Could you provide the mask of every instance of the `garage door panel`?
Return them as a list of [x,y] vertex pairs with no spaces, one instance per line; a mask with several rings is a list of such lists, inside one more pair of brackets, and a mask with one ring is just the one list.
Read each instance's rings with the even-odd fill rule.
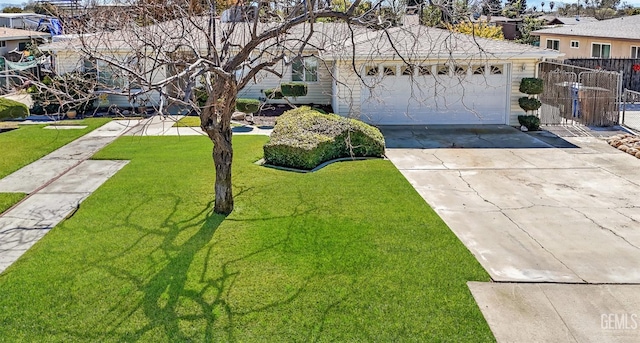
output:
[[506,120],[506,114],[508,106],[507,75],[467,75],[463,77],[455,76],[430,75],[425,77],[389,76],[377,81],[374,88],[363,87],[361,109],[364,119],[374,124],[504,124]]

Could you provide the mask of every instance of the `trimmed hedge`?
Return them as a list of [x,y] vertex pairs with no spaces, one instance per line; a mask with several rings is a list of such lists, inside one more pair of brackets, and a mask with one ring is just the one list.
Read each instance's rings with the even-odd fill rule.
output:
[[236,100],[236,109],[241,112],[246,113],[253,113],[257,112],[260,108],[260,101],[256,99],[251,99],[239,98],[237,99]]
[[540,119],[537,117],[533,115],[519,115],[518,118],[518,122],[522,125],[526,127],[529,131],[535,131],[539,130],[540,124]]
[[523,93],[531,95],[536,94],[541,94],[543,91],[543,80],[539,78],[523,78],[521,81],[519,89],[520,92]]
[[283,96],[289,97],[293,97],[306,96],[307,94],[308,88],[306,84],[302,83],[283,83],[280,85],[280,89]]
[[541,107],[541,103],[538,99],[525,97],[521,97],[518,101],[521,108],[526,111],[534,111]]
[[25,117],[29,116],[29,111],[28,107],[24,104],[13,100],[0,97],[0,120],[19,118]]
[[266,89],[264,92],[266,98],[270,100],[273,99],[277,100],[279,99],[283,99],[283,97],[284,97],[280,89],[272,88],[274,89]]
[[269,142],[264,147],[264,159],[268,164],[301,169],[312,169],[326,161],[342,157],[379,157],[383,155],[385,147],[384,137],[378,129],[360,121],[339,116],[335,114],[324,114],[305,106],[285,112],[278,118]]

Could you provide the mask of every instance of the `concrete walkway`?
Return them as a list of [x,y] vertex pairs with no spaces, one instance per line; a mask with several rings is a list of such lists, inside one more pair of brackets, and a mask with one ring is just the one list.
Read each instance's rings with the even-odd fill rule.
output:
[[11,174],[0,180],[0,193],[20,192],[28,195],[24,200],[0,216],[0,274],[57,224],[76,211],[82,201],[125,165],[128,161],[92,161],[87,159],[128,130],[137,125],[137,121],[112,121]]
[[[204,135],[200,129],[188,127],[176,128],[171,126],[181,117],[165,117],[156,116],[143,120],[114,120],[11,174],[0,180],[0,193],[25,192],[28,196],[15,206],[0,216],[0,274],[13,263],[50,230],[63,220],[73,214],[79,207],[82,201],[129,162],[123,161],[89,160],[91,156],[122,135],[166,136],[171,135]],[[252,134],[269,135],[271,130],[248,127],[234,128],[234,134]],[[57,129],[69,129],[64,127]]]
[[[183,116],[154,116],[140,122],[136,127],[128,131],[125,135],[144,136],[182,136],[207,135],[201,129],[200,127],[172,127],[176,122],[183,118]],[[272,130],[273,129],[266,129],[250,126],[238,126],[233,128],[233,135],[240,135],[248,134],[252,135],[270,135]]]
[[498,340],[504,342],[567,342],[571,341],[610,342],[640,341],[640,327],[622,330],[612,329],[599,322],[601,314],[635,319],[640,323],[640,263],[640,160],[612,148],[601,139],[593,137],[554,138],[524,134],[512,128],[502,126],[477,128],[383,128],[388,145],[387,156],[421,195],[435,210],[487,271],[495,283],[471,283],[470,288]]

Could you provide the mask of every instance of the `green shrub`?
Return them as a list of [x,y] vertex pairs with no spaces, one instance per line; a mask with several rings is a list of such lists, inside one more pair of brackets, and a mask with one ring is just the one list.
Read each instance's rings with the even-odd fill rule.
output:
[[239,98],[237,99],[236,100],[236,109],[241,112],[246,113],[254,113],[258,111],[260,107],[260,101],[256,99],[251,99]]
[[29,111],[28,107],[24,104],[16,101],[0,97],[0,120],[19,118],[25,117],[29,116]]
[[519,123],[524,126],[530,131],[535,131],[539,129],[540,125],[540,120],[537,116],[531,115],[519,115],[518,118]]
[[539,78],[523,78],[521,81],[519,89],[520,92],[531,95],[536,94],[541,94],[543,91],[543,80]]
[[278,118],[269,142],[264,147],[264,158],[267,164],[304,169],[312,169],[326,161],[342,157],[379,157],[383,155],[385,147],[384,139],[380,131],[376,128],[357,120],[342,117],[335,114],[323,114],[308,107],[301,107],[286,112]]
[[265,97],[268,99],[281,99],[284,97],[280,89],[273,88],[275,89],[268,89],[264,91]]
[[538,99],[525,97],[521,97],[518,101],[521,108],[526,111],[534,111],[541,107],[541,103]]
[[195,101],[198,106],[198,107],[203,108],[206,104],[206,102],[208,98],[208,94],[205,88],[203,87],[195,87],[194,89]]
[[283,96],[290,97],[296,97],[303,96],[307,95],[308,88],[306,84],[302,83],[284,83],[280,85],[281,92]]

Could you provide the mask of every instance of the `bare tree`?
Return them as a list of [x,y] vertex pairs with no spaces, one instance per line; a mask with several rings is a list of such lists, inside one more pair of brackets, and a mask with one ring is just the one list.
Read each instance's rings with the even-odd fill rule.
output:
[[[440,30],[429,33],[425,26],[405,28],[394,26],[403,24],[398,12],[405,11],[401,1],[397,1],[393,7],[383,0],[364,6],[361,0],[323,2],[319,0],[294,0],[251,3],[238,1],[221,13],[217,10],[220,0],[159,2],[155,0],[116,5],[111,4],[106,10],[89,9],[81,21],[74,17],[74,27],[79,39],[51,43],[45,48],[49,51],[61,51],[51,63],[61,72],[77,70],[96,75],[90,79],[101,96],[119,97],[128,103],[144,106],[153,105],[158,114],[195,112],[199,115],[202,129],[213,143],[212,155],[215,166],[215,213],[229,214],[233,209],[232,177],[232,161],[233,157],[231,120],[239,92],[269,74],[281,79],[289,69],[303,68],[311,74],[325,62],[317,55],[326,53],[340,59],[340,66],[349,65],[359,81],[350,80],[345,88],[362,86],[363,93],[380,94],[381,89],[372,91],[380,80],[369,76],[375,74],[383,78],[389,73],[424,77],[450,74],[462,79],[467,75],[488,75],[495,65],[469,65],[475,58],[491,58],[479,38]],[[373,58],[380,56],[403,63],[399,70],[383,66],[366,70],[364,63],[356,64],[355,55]],[[411,87],[411,101],[424,102],[428,91]],[[436,80],[431,93],[446,93],[448,84]],[[428,62],[430,56],[447,59],[446,63],[437,66]],[[319,61],[315,66],[302,63],[309,57]],[[468,66],[463,67],[453,60],[456,55]],[[336,94],[335,99],[350,98],[349,94]],[[335,81],[340,82],[325,64],[325,69]],[[496,73],[503,74],[502,70],[496,66]],[[441,106],[447,106],[447,101],[440,101]],[[43,90],[51,86],[39,85]]]
[[[319,0],[299,0],[250,3],[238,0],[224,14],[218,11],[219,1],[168,1],[145,0],[113,6],[109,11],[89,10],[81,23],[75,22],[75,28],[80,38],[71,42],[52,43],[49,49],[71,44],[83,57],[80,69],[99,70],[97,78],[102,94],[121,95],[135,102],[141,99],[156,99],[159,113],[163,113],[172,108],[192,109],[199,113],[202,129],[213,142],[213,157],[216,172],[214,209],[216,213],[229,214],[234,206],[231,181],[233,156],[231,121],[239,91],[265,72],[282,76],[282,66],[288,66],[296,60],[307,56],[310,48],[323,49],[322,40],[331,35],[334,39],[338,32],[327,33],[323,21],[337,21],[344,24],[331,26],[345,37],[354,32],[353,26],[365,26],[383,29],[397,22],[397,11],[405,10],[398,0],[391,9],[380,1],[362,14],[361,0],[351,2],[336,0],[332,3]],[[194,100],[194,91],[197,85],[206,93],[206,103],[200,107]],[[115,23],[119,29],[113,32]]]

